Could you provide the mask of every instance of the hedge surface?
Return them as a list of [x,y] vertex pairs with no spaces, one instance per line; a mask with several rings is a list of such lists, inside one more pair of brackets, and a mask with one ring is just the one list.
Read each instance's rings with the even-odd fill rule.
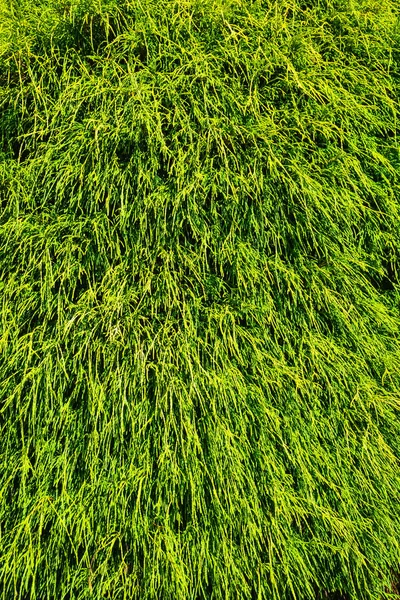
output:
[[400,562],[400,102],[400,7],[398,1],[376,0],[0,0],[0,600],[310,600],[342,597],[352,600],[394,599]]

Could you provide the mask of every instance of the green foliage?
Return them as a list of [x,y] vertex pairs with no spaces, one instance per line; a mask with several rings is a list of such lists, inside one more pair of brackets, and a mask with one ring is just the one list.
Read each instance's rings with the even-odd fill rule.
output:
[[400,109],[400,10],[396,0],[34,0],[0,0],[0,596],[1,600],[134,600],[310,600],[336,593],[352,600],[393,598],[400,561],[400,278]]

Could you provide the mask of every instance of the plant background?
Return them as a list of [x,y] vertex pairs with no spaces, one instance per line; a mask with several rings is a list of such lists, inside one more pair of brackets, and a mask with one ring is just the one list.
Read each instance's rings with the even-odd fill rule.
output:
[[0,429],[0,597],[4,600],[86,599],[195,600],[211,599],[304,600],[341,597],[355,600],[393,598],[400,561],[399,385],[400,381],[399,311],[400,185],[399,124],[400,54],[399,4],[390,0],[236,1],[150,0],[0,1]]

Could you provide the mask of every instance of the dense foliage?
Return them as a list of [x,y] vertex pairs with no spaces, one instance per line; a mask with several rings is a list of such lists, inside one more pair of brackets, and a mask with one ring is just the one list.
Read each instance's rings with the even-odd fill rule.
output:
[[311,600],[341,596],[353,600],[393,598],[400,561],[400,144],[400,6],[395,0],[0,0],[0,600],[120,600]]

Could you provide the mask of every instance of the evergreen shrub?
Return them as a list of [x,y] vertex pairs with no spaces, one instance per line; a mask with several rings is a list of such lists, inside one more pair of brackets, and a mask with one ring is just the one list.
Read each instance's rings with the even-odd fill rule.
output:
[[400,5],[395,0],[0,0],[0,600],[327,600],[379,600],[395,598],[400,561],[400,151]]

